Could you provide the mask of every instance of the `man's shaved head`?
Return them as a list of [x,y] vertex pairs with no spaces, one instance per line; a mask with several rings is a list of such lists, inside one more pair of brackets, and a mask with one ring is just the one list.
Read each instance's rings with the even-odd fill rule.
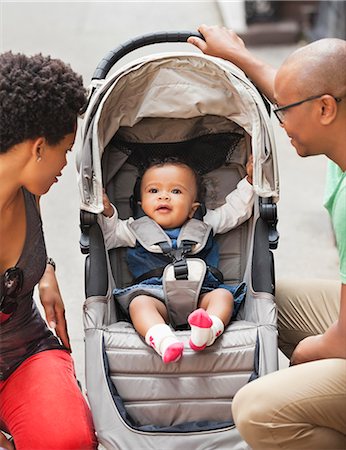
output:
[[303,97],[321,94],[330,94],[334,96],[341,96],[346,95],[346,41],[341,39],[333,38],[326,38],[314,42],[297,50],[286,59],[279,70],[277,75],[285,73],[294,83],[297,93]]

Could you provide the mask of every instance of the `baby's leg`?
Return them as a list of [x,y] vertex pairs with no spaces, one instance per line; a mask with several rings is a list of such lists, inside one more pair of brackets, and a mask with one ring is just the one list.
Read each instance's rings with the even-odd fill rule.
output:
[[162,356],[164,363],[176,362],[181,358],[184,347],[183,343],[178,340],[167,323],[168,317],[167,311],[165,305],[156,298],[145,295],[139,295],[131,301],[129,309],[130,316],[135,329],[145,340],[147,344],[155,349],[158,354]]
[[212,345],[216,338],[224,331],[224,327],[228,324],[231,318],[233,310],[233,297],[231,293],[222,287],[201,296],[199,304],[200,308],[191,313],[188,319],[191,329],[190,347],[196,351],[204,350],[206,346]]

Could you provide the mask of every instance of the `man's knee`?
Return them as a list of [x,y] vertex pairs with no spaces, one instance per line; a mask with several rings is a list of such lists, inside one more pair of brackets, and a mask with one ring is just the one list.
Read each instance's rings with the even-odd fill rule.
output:
[[246,440],[250,440],[256,426],[263,416],[263,411],[268,399],[266,399],[256,390],[251,382],[238,391],[233,400],[232,405],[232,413],[235,424],[240,433]]

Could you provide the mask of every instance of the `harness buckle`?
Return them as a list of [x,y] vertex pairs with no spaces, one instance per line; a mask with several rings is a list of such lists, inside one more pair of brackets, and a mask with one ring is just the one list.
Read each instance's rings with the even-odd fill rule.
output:
[[188,278],[188,267],[185,258],[175,261],[173,264],[174,268],[174,272],[176,280],[187,280]]

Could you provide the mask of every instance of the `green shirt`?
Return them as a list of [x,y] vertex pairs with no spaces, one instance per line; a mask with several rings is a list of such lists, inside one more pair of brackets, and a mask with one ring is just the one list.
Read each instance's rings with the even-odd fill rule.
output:
[[346,285],[346,172],[343,172],[339,166],[332,161],[328,161],[328,165],[324,205],[330,214],[335,234],[339,257],[341,282]]

